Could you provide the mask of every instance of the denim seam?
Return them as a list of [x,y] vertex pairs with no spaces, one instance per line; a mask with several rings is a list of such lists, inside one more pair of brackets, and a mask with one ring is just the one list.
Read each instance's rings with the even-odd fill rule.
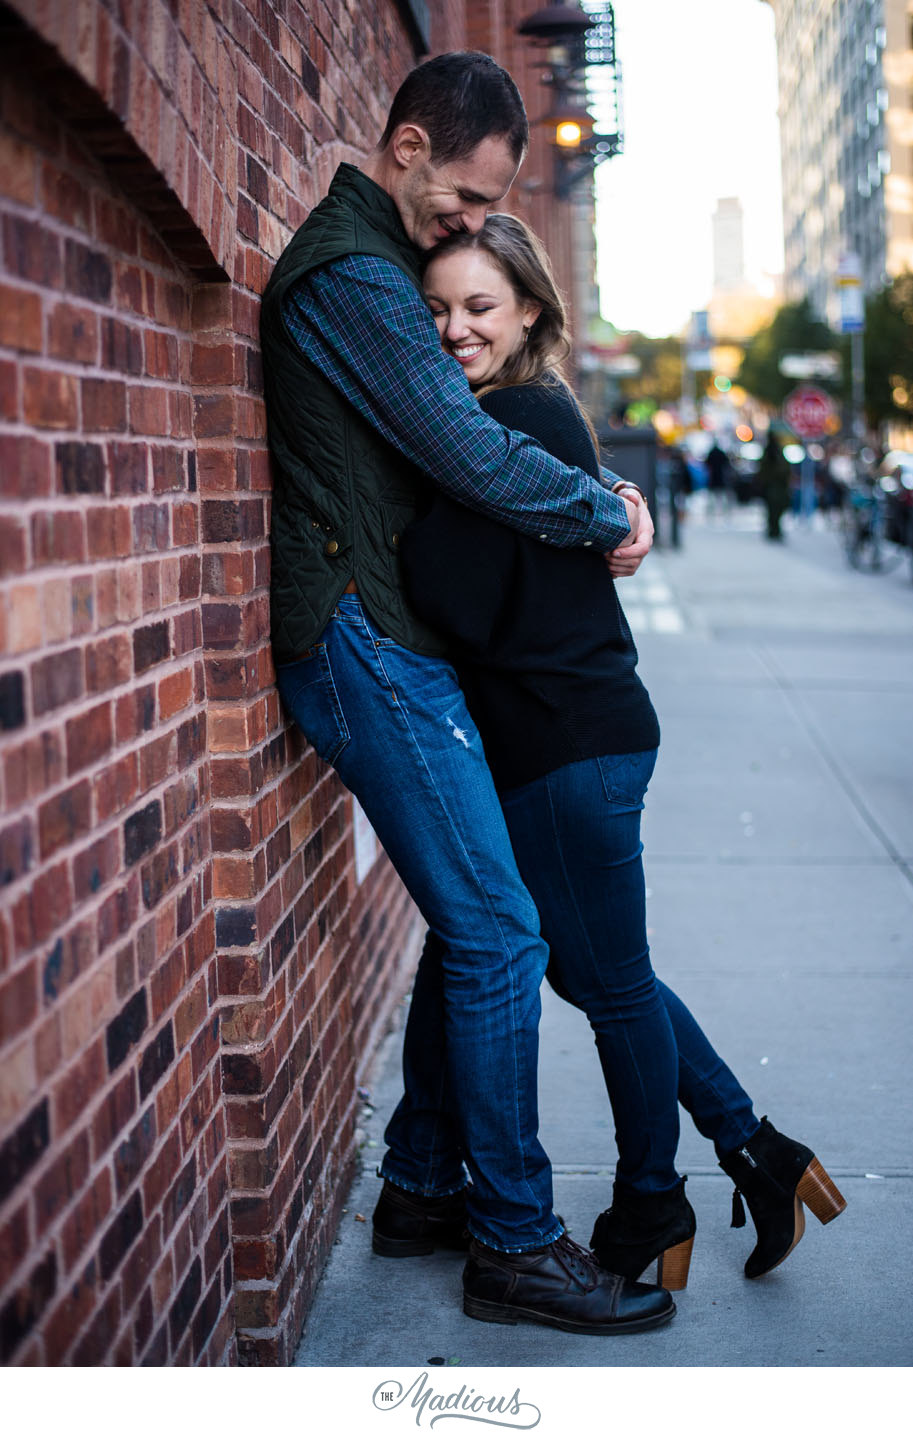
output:
[[400,1177],[384,1172],[382,1165],[376,1171],[376,1176],[408,1192],[427,1197],[440,1197],[449,1196],[458,1192],[467,1187],[469,1180],[465,1176],[461,1183],[439,1189],[430,1189],[426,1186],[418,1186]]
[[[514,962],[510,943],[505,934],[501,918],[492,906],[489,892],[444,800],[423,748],[414,731],[409,706],[396,698],[396,690],[385,667],[368,623],[362,612],[356,613],[352,602],[353,612],[346,617],[347,625],[361,628],[361,638],[370,644],[374,664],[379,670],[388,689],[393,693],[395,706],[428,784],[428,792],[450,829],[455,845],[460,851],[467,871],[487,912],[506,959],[506,973],[510,995],[512,1030],[516,1036],[516,991]],[[521,1177],[527,1197],[532,1204],[539,1202],[529,1182],[530,1172],[520,1130],[520,1109],[518,1104],[515,1110],[515,1130],[516,1146],[521,1152]],[[515,1076],[519,1086],[519,1071],[515,1066]],[[530,898],[530,909],[534,912],[535,906]],[[518,874],[518,884],[522,885]],[[532,1137],[537,1137],[534,1129]]]
[[468,1227],[470,1235],[477,1242],[495,1251],[510,1254],[519,1254],[537,1251],[542,1248],[549,1246],[560,1239],[567,1230],[560,1223],[555,1230],[547,1236],[543,1236],[539,1241],[521,1246],[512,1245],[508,1247],[493,1243],[476,1232],[470,1223]]
[[[584,917],[579,905],[569,873],[557,822],[553,793],[553,782],[546,776],[545,789],[553,838],[559,866],[565,881],[571,905],[575,913],[580,934],[581,945],[586,949],[591,971],[611,1002],[615,1002],[615,997],[603,978]],[[638,1062],[631,1048],[628,1031],[622,1018],[620,1030],[616,1027],[605,1038],[618,1039],[620,1033],[623,1037],[630,1064],[637,1080],[643,1107],[648,1103]],[[638,850],[626,860],[615,862],[612,868],[631,863],[641,855],[643,849],[642,842],[638,841]],[[656,1163],[653,1132],[647,1127],[645,1131],[652,1157],[652,1163]],[[654,993],[659,1004],[664,1009],[656,984],[654,971]],[[677,1179],[673,1164],[672,1175]],[[600,1033],[594,1028],[594,1036]]]
[[[399,701],[397,708],[425,773],[428,779],[436,801],[448,824],[485,905],[507,958],[507,977],[509,982],[512,1029],[516,1037],[516,993],[514,963],[509,942],[504,933],[500,917],[491,905],[489,894],[477,870],[476,865],[455,825],[445,802],[441,799],[438,786],[430,769],[425,755],[412,727],[409,708]],[[525,1152],[521,1152],[522,1174],[530,1202],[537,1201],[529,1182],[530,1175]],[[517,1147],[523,1150],[523,1140],[520,1132],[519,1109],[517,1107],[515,1129]],[[515,1067],[515,1080],[519,1088],[519,1070]],[[378,664],[382,665],[378,656]]]

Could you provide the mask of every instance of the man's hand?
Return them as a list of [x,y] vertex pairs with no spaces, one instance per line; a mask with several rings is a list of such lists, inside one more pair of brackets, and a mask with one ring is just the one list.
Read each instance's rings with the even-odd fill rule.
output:
[[647,504],[638,490],[632,488],[623,490],[620,495],[625,503],[631,534],[625,543],[605,554],[611,575],[616,578],[634,575],[653,544],[654,526]]

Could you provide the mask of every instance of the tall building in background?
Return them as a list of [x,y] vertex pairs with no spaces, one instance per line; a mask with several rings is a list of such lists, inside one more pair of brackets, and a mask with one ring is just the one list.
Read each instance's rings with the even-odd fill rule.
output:
[[775,11],[779,71],[786,296],[793,300],[807,294],[820,314],[826,314],[841,253],[852,251],[860,258],[864,289],[873,292],[898,273],[913,267],[913,0],[767,0]]
[[744,263],[744,213],[741,201],[737,196],[718,199],[716,211],[713,216],[713,244],[714,290],[727,290],[741,285],[745,280]]
[[740,197],[721,197],[712,218],[713,268],[713,287],[707,309],[710,331],[716,341],[723,345],[743,344],[772,318],[780,298],[780,284],[771,289],[769,282],[765,292],[745,276],[744,211]]

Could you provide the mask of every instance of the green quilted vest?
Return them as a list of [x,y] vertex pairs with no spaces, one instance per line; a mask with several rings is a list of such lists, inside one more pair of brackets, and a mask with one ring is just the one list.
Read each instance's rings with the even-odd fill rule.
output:
[[269,445],[273,461],[271,637],[277,664],[302,656],[319,638],[339,596],[353,576],[366,611],[383,633],[420,654],[441,654],[445,645],[410,609],[403,590],[397,548],[402,530],[417,514],[422,496],[427,500],[429,480],[371,428],[319,373],[294,344],[281,315],[286,291],[313,269],[350,254],[378,255],[396,265],[420,289],[417,251],[409,241],[392,198],[351,164],[342,164],[337,171],[326,198],[316,206],[279,259],[263,296],[261,330]]

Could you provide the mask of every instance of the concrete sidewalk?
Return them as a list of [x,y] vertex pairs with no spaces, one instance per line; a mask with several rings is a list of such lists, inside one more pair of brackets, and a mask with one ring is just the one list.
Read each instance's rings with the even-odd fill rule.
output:
[[[605,1339],[473,1322],[462,1314],[459,1254],[393,1262],[372,1256],[369,1242],[384,1124],[399,1094],[398,1032],[386,1041],[366,1109],[364,1163],[298,1352],[299,1367],[424,1367],[433,1359],[468,1367],[908,1367],[913,1351],[913,1309],[906,1239],[913,1219],[913,1122],[909,1075],[913,933],[913,593],[908,570],[872,577],[847,570],[832,532],[801,527],[780,547],[761,540],[756,513],[739,508],[728,520],[687,523],[682,551],[657,553],[621,591],[641,653],[641,671],[660,715],[664,740],[644,823],[652,951],[657,972],[683,997],[754,1097],[757,1112],[814,1148],[849,1200],[845,1214],[825,1228],[809,1215],[805,1239],[782,1267],[758,1282],[745,1281],[741,1267],[753,1244],[752,1228],[729,1229],[732,1185],[717,1167],[712,1149],[684,1119],[679,1160],[699,1222],[690,1280],[672,1324],[649,1334]],[[545,991],[541,1046],[541,1133],[555,1169],[556,1205],[577,1240],[587,1243],[595,1214],[610,1201],[614,1152],[612,1120],[586,1020]]]

